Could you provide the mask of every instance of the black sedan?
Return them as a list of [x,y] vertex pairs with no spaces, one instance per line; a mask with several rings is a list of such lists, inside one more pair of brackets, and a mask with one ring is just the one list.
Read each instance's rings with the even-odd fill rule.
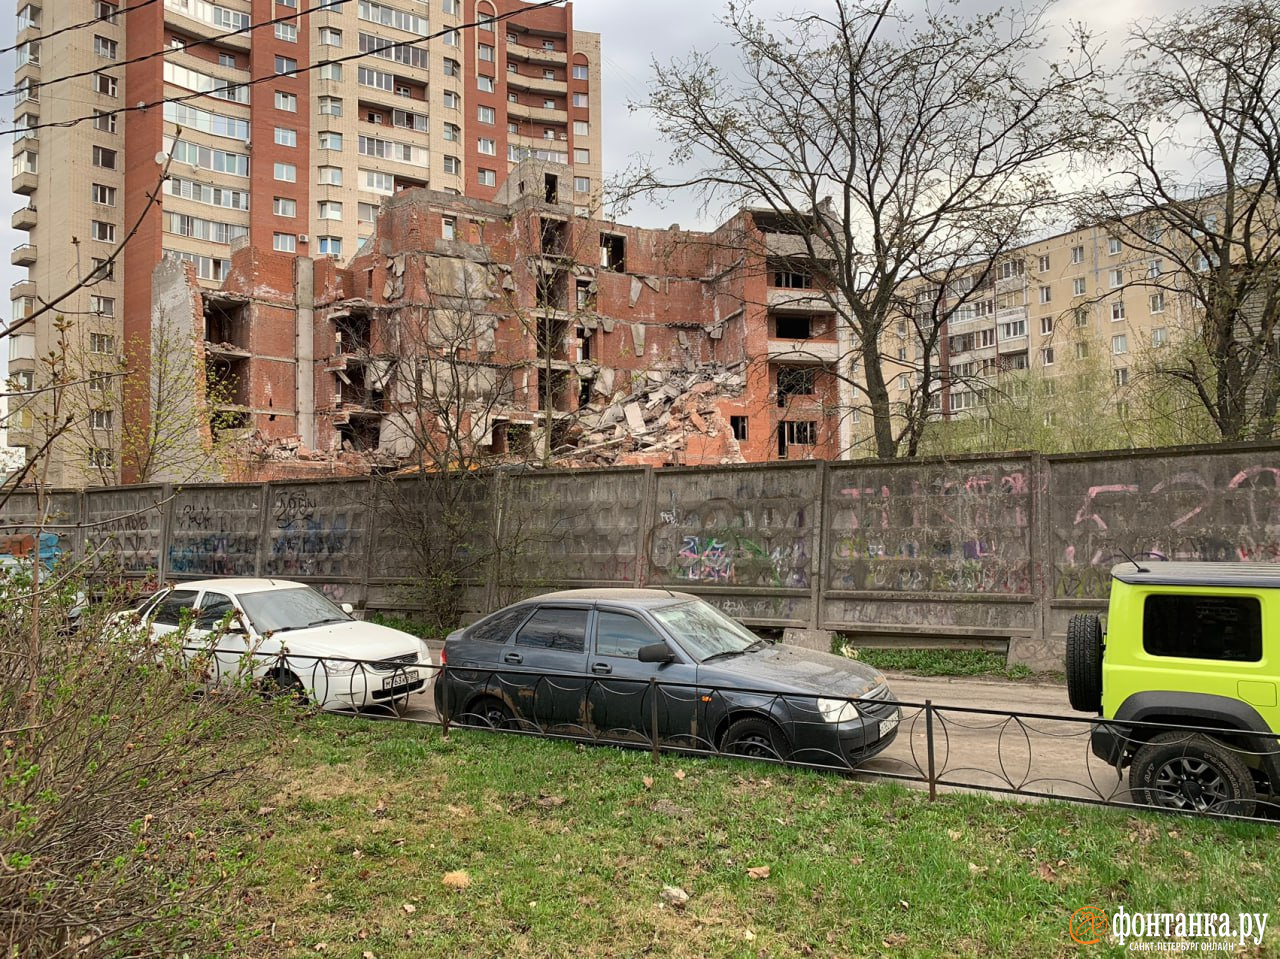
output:
[[899,707],[879,672],[848,658],[760,639],[711,605],[689,594],[653,589],[588,589],[556,592],[521,601],[451,634],[445,641],[442,673],[435,685],[436,711],[449,722],[515,729],[615,743],[650,744],[731,753],[848,769],[880,752],[894,740],[900,720]]

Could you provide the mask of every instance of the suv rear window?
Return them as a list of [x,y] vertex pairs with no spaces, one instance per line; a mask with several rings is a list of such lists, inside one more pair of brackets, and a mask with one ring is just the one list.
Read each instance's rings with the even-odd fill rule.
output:
[[521,629],[516,638],[516,645],[582,653],[585,649],[585,639],[588,609],[540,608]]
[[1252,597],[1175,595],[1150,595],[1145,599],[1143,649],[1151,655],[1223,661],[1254,662],[1261,660],[1262,632],[1260,601]]

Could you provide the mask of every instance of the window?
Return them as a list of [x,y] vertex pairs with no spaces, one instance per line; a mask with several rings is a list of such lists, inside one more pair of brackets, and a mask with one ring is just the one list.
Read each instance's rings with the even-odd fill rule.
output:
[[496,186],[496,171],[482,168],[477,171],[477,180],[480,185],[489,186]]
[[1000,279],[1010,279],[1018,276],[1022,276],[1024,271],[1024,265],[1022,260],[1007,260],[999,264],[998,271],[998,275]]
[[369,170],[361,171],[364,176],[364,187],[369,190],[386,194],[394,193],[395,185],[394,177],[390,174]]
[[113,25],[117,23],[118,4],[107,0],[97,0],[95,7],[95,17],[102,21]]
[[445,58],[443,62],[443,71],[445,76],[458,77],[462,75],[461,70],[461,66],[459,62],[450,58]]
[[584,652],[588,609],[561,609],[544,607],[537,610],[520,629],[516,635],[515,645],[576,653]]
[[489,44],[478,44],[478,59],[483,62],[495,62],[495,48]]
[[1122,250],[1122,244],[1120,238],[1116,237],[1110,237],[1108,243],[1108,251],[1109,255],[1118,255]]
[[553,110],[557,109],[556,100],[549,98],[543,100],[542,106],[545,110]]
[[1159,347],[1167,344],[1167,330],[1164,328],[1153,328],[1151,332],[1151,342],[1153,347]]
[[591,183],[590,178],[584,177],[574,177],[573,182],[575,192],[582,193],[588,193],[591,189]]
[[94,116],[93,125],[94,129],[99,131],[113,134],[117,132],[116,114],[99,111],[94,111]]
[[910,375],[906,373],[901,373],[898,378],[898,385],[897,387],[900,392],[907,392],[910,388]]
[[336,117],[340,117],[343,115],[342,102],[341,98],[329,96],[320,96],[317,101],[318,105],[318,114]]
[[1149,309],[1152,314],[1156,314],[1164,312],[1165,306],[1165,295],[1163,291],[1158,291],[1149,295]]
[[496,140],[489,138],[479,138],[477,149],[480,154],[493,156],[497,154],[496,147]]
[[1123,300],[1116,300],[1111,303],[1111,318],[1113,322],[1125,319],[1125,308]]
[[1087,358],[1089,351],[1087,342],[1079,342],[1075,344],[1075,355],[1077,359],[1082,359]]
[[495,108],[487,106],[479,106],[477,116],[479,123],[490,124],[494,124],[496,119]]
[[296,252],[296,235],[287,233],[273,233],[273,247],[274,251],[291,253]]
[[106,258],[93,257],[90,278],[95,281],[115,281],[115,262]]
[[1040,255],[1038,258],[1038,272],[1048,272],[1050,268],[1050,257],[1047,255]]
[[1113,381],[1115,386],[1119,388],[1127,386],[1129,382],[1129,369],[1121,367],[1113,370]]
[[113,414],[111,410],[93,410],[91,413],[91,427],[93,430],[108,431],[112,429]]
[[1109,271],[1109,283],[1112,288],[1120,287],[1124,285],[1124,272],[1122,268],[1117,268]]
[[496,91],[495,81],[493,77],[482,75],[477,75],[477,87],[480,92],[492,93]]
[[543,79],[548,80],[555,81],[556,79],[555,71],[549,68],[543,70]]
[[1052,299],[1052,291],[1050,286],[1041,286],[1039,289],[1039,302],[1042,304],[1050,303]]
[[221,52],[218,56],[218,61],[219,65],[225,67],[233,69],[237,67],[237,60],[234,53]]
[[89,466],[101,469],[111,469],[113,466],[113,455],[111,449],[97,448],[90,448],[88,452]]
[[583,148],[575,148],[573,151],[574,164],[590,164],[590,150]]
[[1027,332],[1027,325],[1025,319],[1018,319],[1004,322],[999,325],[999,334],[1001,340],[1007,340],[1026,336]]
[[1163,264],[1161,259],[1154,259],[1149,262],[1147,276],[1153,278],[1162,275],[1163,271]]
[[337,257],[342,255],[342,240],[340,237],[323,235],[318,238],[320,255]]
[[1087,326],[1089,321],[1089,311],[1087,307],[1078,307],[1073,311],[1075,326],[1079,328]]
[[1117,334],[1112,337],[1111,341],[1112,353],[1116,355],[1124,354],[1128,352],[1127,343],[1127,334]]
[[193,590],[175,590],[168,594],[154,607],[153,623],[176,626],[180,625],[184,614],[190,615],[194,610],[197,593]]
[[275,215],[285,217],[296,217],[297,203],[295,199],[282,197],[275,197],[273,200],[273,211]]
[[114,98],[118,95],[118,83],[117,78],[103,74],[95,74],[95,88],[97,93],[106,96]]
[[288,147],[297,147],[297,133],[295,129],[275,127],[274,130],[274,141],[276,145]]
[[297,60],[293,58],[276,55],[274,58],[274,70],[277,75],[291,76],[295,74],[297,70]]
[[1041,334],[1045,336],[1052,335],[1054,328],[1054,318],[1051,316],[1046,316],[1041,318]]
[[776,389],[778,407],[784,407],[788,398],[792,396],[812,396],[815,392],[815,370],[808,367],[780,367],[777,372]]
[[343,139],[342,134],[334,131],[321,131],[318,135],[318,145],[320,149],[338,151],[343,150]]
[[444,32],[442,39],[444,45],[456,47],[460,45],[460,32],[454,29],[449,29]]
[[1262,655],[1262,625],[1261,606],[1257,597],[1209,595],[1148,595],[1144,601],[1143,620],[1143,649],[1150,655],[1197,659],[1245,662],[1259,662]]
[[116,206],[116,188],[95,183],[92,186],[92,201],[97,204],[108,206]]
[[1054,365],[1054,351],[1053,347],[1046,347],[1041,350],[1041,361],[1043,366],[1050,366]]
[[1071,264],[1080,264],[1084,262],[1084,257],[1085,249],[1083,245],[1074,245],[1071,250]]
[[90,333],[89,340],[90,352],[100,354],[113,355],[115,351],[114,344],[114,338],[112,335],[100,333]]
[[290,163],[276,162],[274,165],[274,179],[283,182],[296,182],[297,174],[296,166]]
[[327,200],[323,200],[318,202],[318,219],[342,221],[342,203],[338,201]]
[[456,142],[460,140],[461,136],[461,129],[458,125],[446,122],[443,126],[443,140],[451,142]]
[[815,421],[781,421],[778,425],[778,453],[781,458],[786,458],[790,445],[816,446],[817,425]]
[[[443,0],[443,12],[448,15],[458,15],[460,12],[460,0]],[[508,629],[508,636],[511,629]]]
[[749,427],[749,418],[744,415],[735,415],[730,417],[730,424],[734,439],[740,441],[745,441],[748,439]]
[[589,68],[587,65],[579,64],[574,64],[572,70],[572,77],[576,80],[585,80],[589,79]]
[[643,647],[664,642],[649,625],[634,616],[615,612],[599,611],[596,617],[596,654],[602,656],[609,656],[634,660],[638,658],[638,652]]
[[442,217],[442,238],[448,240],[455,240],[457,237],[457,222],[455,217]]
[[275,23],[275,35],[276,39],[286,42],[293,43],[297,42],[297,25],[281,22]]
[[319,34],[319,43],[322,45],[328,45],[338,47],[342,47],[342,31],[334,27],[320,27]]
[[1087,290],[1085,277],[1077,277],[1072,279],[1072,286],[1073,296],[1080,296],[1085,295]]
[[443,92],[443,107],[450,109],[460,109],[460,95],[455,91],[447,90]]
[[99,35],[94,35],[94,51],[97,55],[106,59],[113,60],[117,59],[118,55],[118,45],[116,41]]
[[105,221],[91,220],[91,235],[93,239],[101,241],[114,243],[116,239],[116,228],[114,224]]
[[105,317],[115,317],[115,299],[112,297],[100,296],[95,295],[90,297],[90,312],[98,314]]
[[318,183],[322,185],[341,186],[343,181],[342,178],[342,168],[331,166],[321,166],[317,168],[318,179]]
[[550,40],[543,40],[542,45],[543,49],[549,51],[555,51],[556,47],[554,41]]
[[572,96],[572,102],[574,107],[581,108],[587,108],[589,105],[589,99],[587,93],[574,93]]
[[94,166],[112,170],[116,169],[117,161],[117,151],[99,146],[93,146],[92,151],[92,162]]
[[281,111],[290,112],[297,112],[297,96],[293,94],[280,91],[275,91],[274,97],[275,107]]
[[342,81],[343,76],[343,65],[340,63],[321,63],[317,70],[317,75],[320,80]]
[[370,224],[376,221],[379,205],[374,203],[364,202],[358,202],[357,207],[357,222]]

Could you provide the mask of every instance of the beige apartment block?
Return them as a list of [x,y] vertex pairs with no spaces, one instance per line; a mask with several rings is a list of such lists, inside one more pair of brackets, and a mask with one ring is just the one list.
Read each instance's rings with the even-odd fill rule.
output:
[[13,190],[26,200],[12,222],[29,236],[10,256],[28,275],[10,291],[15,320],[58,302],[9,342],[13,386],[21,394],[47,384],[54,373],[40,358],[62,352],[78,386],[53,395],[13,397],[10,442],[33,454],[44,446],[56,421],[74,420],[52,446],[48,481],[60,486],[117,481],[121,476],[126,422],[142,430],[148,406],[128,397],[147,393],[159,338],[175,345],[152,291],[152,272],[164,257],[186,261],[204,288],[216,289],[228,273],[233,248],[248,247],[349,261],[370,234],[381,201],[401,190],[420,186],[491,200],[514,163],[531,155],[571,166],[572,203],[583,213],[593,212],[600,196],[602,139],[600,37],[573,29],[573,5],[535,10],[518,0],[166,0],[132,10],[116,0],[19,0],[14,149]]

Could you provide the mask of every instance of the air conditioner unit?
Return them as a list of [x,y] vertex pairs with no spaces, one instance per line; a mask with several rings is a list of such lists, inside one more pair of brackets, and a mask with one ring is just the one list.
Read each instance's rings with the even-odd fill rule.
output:
[[297,238],[299,243],[309,243],[309,234],[299,234]]

